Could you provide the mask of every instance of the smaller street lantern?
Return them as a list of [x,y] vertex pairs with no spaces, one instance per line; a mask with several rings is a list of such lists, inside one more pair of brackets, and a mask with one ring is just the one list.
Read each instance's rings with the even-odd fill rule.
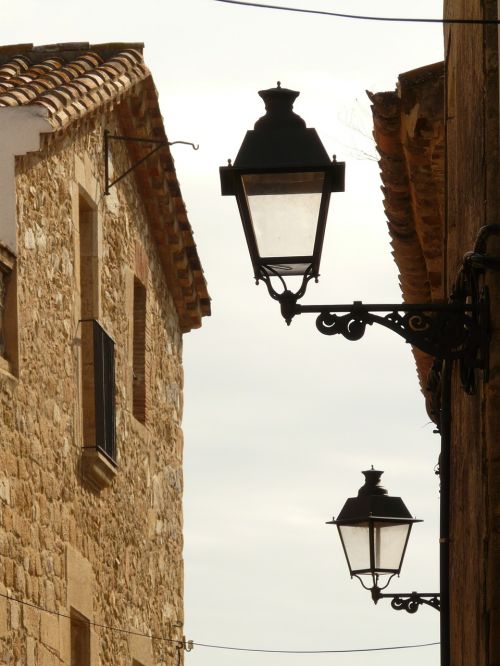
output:
[[351,576],[358,578],[365,589],[370,590],[375,604],[380,598],[391,597],[393,609],[415,612],[420,604],[424,603],[439,609],[439,594],[383,594],[382,590],[386,588],[392,578],[400,573],[408,541],[413,524],[420,521],[412,517],[401,498],[389,496],[386,489],[379,484],[383,472],[373,468],[362,472],[365,477],[365,484],[358,490],[358,496],[348,499],[337,518],[327,523],[337,525],[339,533]]
[[331,161],[314,128],[307,128],[303,119],[293,112],[292,108],[298,92],[281,87],[278,81],[278,87],[258,92],[265,103],[266,114],[257,121],[253,129],[247,132],[233,165],[220,168],[222,194],[236,196],[256,279],[267,280],[269,276],[302,275],[318,278],[319,268],[331,191],[344,191],[344,164]]

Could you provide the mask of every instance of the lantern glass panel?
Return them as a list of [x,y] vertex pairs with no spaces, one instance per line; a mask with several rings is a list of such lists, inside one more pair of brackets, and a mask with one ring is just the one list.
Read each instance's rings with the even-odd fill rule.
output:
[[350,568],[351,572],[370,570],[370,552],[369,523],[365,522],[354,525],[338,525],[338,527]]
[[247,174],[242,176],[243,187],[246,195],[260,258],[312,257],[315,243],[317,227],[325,176],[323,172],[301,172],[299,173],[281,173]]
[[411,524],[405,523],[401,524],[379,521],[375,521],[373,525],[374,537],[374,560],[375,570],[388,570],[398,572],[401,566],[406,544],[411,528]]

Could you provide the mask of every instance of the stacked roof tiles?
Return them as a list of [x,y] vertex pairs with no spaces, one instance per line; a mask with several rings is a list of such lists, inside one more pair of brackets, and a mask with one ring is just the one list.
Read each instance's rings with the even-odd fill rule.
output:
[[[35,47],[31,44],[0,47],[0,108],[26,105],[43,107],[54,131],[64,131],[72,122],[112,104],[116,108],[121,125],[129,135],[166,140],[157,94],[149,71],[143,60],[141,43],[120,43],[93,45],[86,43],[65,43]],[[154,236],[158,245],[183,332],[201,326],[201,318],[210,314],[210,300],[169,148],[165,146],[133,172],[146,204]],[[133,162],[143,156],[144,146],[128,145]]]
[[87,113],[103,103],[115,98],[149,75],[142,56],[142,45],[99,45],[91,47],[87,44],[63,44],[39,47],[28,45],[13,47],[0,47],[0,107],[33,104],[39,105],[47,109],[49,121],[57,129],[64,127],[74,119]]
[[[444,297],[443,243],[444,219],[444,63],[437,63],[400,75],[397,91],[369,94],[372,105],[374,124],[374,137],[380,157],[379,163],[383,185],[384,204],[394,258],[399,270],[401,291],[405,302],[410,303],[441,301]],[[422,390],[427,394],[427,378],[433,359],[417,349],[413,349]]]

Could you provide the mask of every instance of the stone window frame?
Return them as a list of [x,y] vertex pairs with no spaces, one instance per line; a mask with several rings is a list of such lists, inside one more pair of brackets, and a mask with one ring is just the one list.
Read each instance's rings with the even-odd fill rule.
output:
[[133,297],[133,314],[132,319],[133,330],[132,353],[132,412],[134,417],[139,421],[144,424],[146,423],[147,414],[146,403],[147,385],[146,380],[146,344],[147,328],[146,324],[147,300],[147,289],[143,282],[134,274]]
[[[86,335],[84,329],[86,321],[93,320],[99,322],[102,308],[101,297],[101,287],[103,244],[103,229],[102,212],[98,205],[99,186],[92,174],[91,164],[87,158],[83,161],[75,155],[75,180],[72,193],[73,226],[76,288],[75,311],[76,328],[79,332],[78,381],[79,381],[78,428],[81,451],[81,471],[83,480],[98,492],[111,485],[117,473],[117,460],[112,461],[95,446],[89,446],[89,442],[94,439],[88,431],[85,420],[95,418],[93,403],[93,372],[90,363],[85,364],[85,356],[89,358],[93,356],[92,335]],[[82,265],[85,260],[86,294],[82,290]]]
[[[151,273],[148,256],[141,241],[136,239],[133,250],[133,263],[128,272],[128,284],[127,313],[129,321],[129,347],[127,363],[129,379],[128,384],[129,397],[128,401],[130,412],[136,425],[141,429],[147,426],[151,394],[149,389],[150,381],[150,369],[151,359],[149,353],[149,339],[148,316],[150,304],[149,299],[151,279]],[[139,308],[137,298],[139,294],[142,301]]]

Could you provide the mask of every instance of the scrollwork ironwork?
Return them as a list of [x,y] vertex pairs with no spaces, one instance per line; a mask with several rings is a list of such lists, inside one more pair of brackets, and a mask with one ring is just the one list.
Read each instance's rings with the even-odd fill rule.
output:
[[335,314],[334,307],[322,310],[317,317],[316,326],[321,333],[327,335],[339,334],[352,342],[362,338],[368,325],[378,324],[395,332],[409,343],[436,358],[448,358],[453,359],[462,358],[468,351],[469,345],[478,338],[479,333],[472,306],[449,306],[443,305],[442,309],[430,309],[431,305],[420,305],[422,311],[415,311],[414,306],[409,312],[406,305],[402,304],[395,309],[391,310],[383,317],[372,311],[376,308],[380,311],[383,306],[373,306],[366,304],[354,303],[350,312],[342,315]]
[[[490,329],[488,291],[482,284],[482,275],[487,270],[500,270],[500,260],[486,254],[487,239],[492,235],[500,235],[500,225],[490,225],[481,229],[473,251],[466,254],[457,276],[448,302],[436,303],[381,305],[370,305],[355,301],[352,305],[299,305],[298,300],[304,296],[309,280],[317,278],[311,267],[304,273],[301,287],[295,293],[288,289],[284,276],[271,266],[262,266],[256,278],[265,282],[270,296],[280,303],[282,314],[288,325],[297,314],[308,313],[317,313],[316,326],[322,334],[331,336],[339,334],[351,341],[358,341],[364,336],[367,326],[378,324],[395,332],[410,344],[438,360],[459,361],[462,385],[467,394],[475,393],[477,371],[481,369],[484,382],[488,379],[488,354]],[[272,282],[273,277],[281,283],[282,291],[276,290]]]
[[440,596],[438,593],[419,593],[414,591],[410,593],[383,593],[381,588],[376,585],[371,589],[372,599],[376,605],[380,599],[387,598],[391,600],[391,607],[395,610],[403,610],[411,614],[416,613],[421,605],[427,605],[438,611],[441,609]]
[[[420,595],[415,592],[408,595],[400,595],[394,596],[391,600],[391,607],[396,610],[403,610],[411,614],[416,613],[421,605],[427,605],[439,611],[440,611],[440,600],[439,595]],[[383,597],[387,595],[380,595]]]

